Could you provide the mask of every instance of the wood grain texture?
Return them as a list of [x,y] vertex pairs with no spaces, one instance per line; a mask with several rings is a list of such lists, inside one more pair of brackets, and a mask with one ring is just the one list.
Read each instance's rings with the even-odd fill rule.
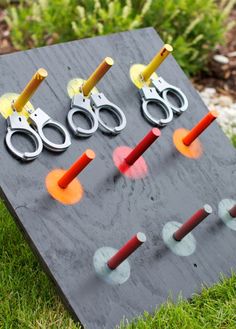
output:
[[[200,138],[204,148],[204,155],[198,160],[187,159],[177,152],[172,143],[172,133],[179,127],[191,128],[207,111],[199,96],[172,56],[168,57],[157,73],[172,84],[182,89],[189,101],[189,110],[162,130],[162,135],[143,156],[149,167],[149,175],[144,179],[133,181],[119,174],[111,158],[115,147],[122,145],[134,146],[152,127],[141,115],[139,95],[136,88],[129,79],[129,69],[132,63],[147,63],[160,48],[164,44],[154,30],[149,28],[130,32],[83,40],[7,55],[0,57],[0,95],[10,91],[19,92],[39,66],[48,69],[49,76],[32,99],[33,104],[40,107],[57,120],[65,124],[70,102],[66,90],[67,82],[74,77],[87,77],[102,59],[108,55],[115,59],[115,65],[99,84],[99,89],[113,102],[123,109],[128,120],[127,128],[120,135],[110,138],[99,131],[91,138],[82,140],[72,136],[72,146],[63,154],[54,154],[44,150],[40,157],[31,163],[23,164],[11,157],[4,145],[6,122],[0,119],[1,163],[1,194],[16,221],[22,229],[31,246],[40,258],[47,272],[53,279],[65,303],[76,320],[80,321],[86,328],[113,328],[124,317],[131,318],[145,311],[153,311],[158,304],[164,302],[170,292],[175,298],[180,291],[187,298],[200,289],[202,283],[212,284],[218,280],[220,272],[228,274],[235,265],[236,233],[228,229],[217,217],[217,205],[222,198],[235,198],[236,152],[215,122]],[[143,231],[149,240],[130,258],[131,278],[122,286],[110,286],[96,278],[93,267],[92,258],[96,250],[104,245],[118,248],[138,231]],[[66,168],[87,148],[92,148],[98,156],[80,176],[80,180],[84,187],[85,194],[81,202],[73,206],[64,206],[52,199],[46,191],[44,181],[49,171],[55,168]],[[188,257],[178,257],[165,247],[161,237],[162,228],[167,221],[184,221],[205,203],[209,203],[215,212],[193,232],[197,242],[196,252]]]

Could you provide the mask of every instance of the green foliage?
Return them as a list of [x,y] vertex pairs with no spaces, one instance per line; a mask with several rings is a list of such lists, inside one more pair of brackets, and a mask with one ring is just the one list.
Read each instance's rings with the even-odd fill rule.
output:
[[10,26],[12,39],[15,47],[19,49],[42,46],[48,44],[121,31],[148,26],[156,28],[166,42],[173,44],[175,50],[174,54],[179,63],[188,74],[192,75],[205,68],[209,53],[213,50],[216,44],[223,41],[225,32],[229,26],[226,25],[226,19],[236,0],[223,0],[219,1],[213,0],[140,0],[21,0],[19,6],[10,6],[7,12],[7,20]]
[[135,11],[133,6],[131,0],[126,0],[123,4],[121,0],[117,0],[109,1],[110,0],[103,1],[96,0],[92,1],[84,1],[84,5],[78,5],[76,8],[77,16],[77,20],[72,21],[72,27],[76,37],[80,38],[87,37],[91,36],[111,33],[129,30],[143,26],[143,18],[149,9],[150,7],[151,1],[147,1],[145,5],[141,6],[139,13]]
[[8,11],[7,21],[10,26],[12,39],[15,46],[20,49],[26,49],[30,47],[35,47],[42,46],[49,43],[62,42],[71,40],[114,32],[123,31],[142,26],[142,19],[149,7],[148,4],[143,5],[139,14],[133,11],[131,0],[126,0],[124,5],[118,0],[108,1],[110,0],[86,0],[82,1],[74,0],[29,0],[22,1],[18,7],[12,6]]
[[153,26],[161,35],[164,41],[173,45],[175,50],[174,55],[181,67],[187,72],[192,75],[207,68],[203,65],[207,63],[209,54],[217,44],[224,41],[224,34],[232,25],[226,24],[226,20],[232,8],[236,2],[235,0],[225,0],[221,1],[209,0],[178,0],[176,1],[158,0],[153,2],[151,7],[144,19],[144,24]]
[[121,325],[119,329],[174,329],[172,328],[181,329],[217,329],[232,329],[236,328],[236,314],[235,310],[236,306],[236,274],[232,272],[232,277],[229,279],[222,278],[220,283],[208,289],[205,286],[202,291],[201,295],[195,295],[191,301],[187,301],[181,298],[180,297],[177,305],[170,301],[163,305],[152,314],[145,312],[144,315],[128,323],[124,321]]
[[232,138],[232,142],[235,148],[236,148],[236,136],[235,134]]

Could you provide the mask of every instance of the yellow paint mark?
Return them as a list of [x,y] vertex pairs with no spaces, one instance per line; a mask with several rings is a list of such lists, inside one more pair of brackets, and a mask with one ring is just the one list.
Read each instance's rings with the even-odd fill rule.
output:
[[154,57],[142,72],[142,77],[146,82],[157,69],[161,64],[173,50],[173,48],[171,45],[167,44],[165,44],[162,48]]
[[[18,98],[19,94],[15,93],[5,93],[7,94],[3,94],[0,98],[0,112],[2,116],[6,119],[11,115],[13,111],[11,106],[12,102],[16,100]],[[34,110],[34,109],[33,105],[29,102],[27,102],[23,109],[21,113],[22,114],[27,118],[29,117],[29,115],[28,111],[30,110]]]
[[53,169],[46,177],[45,182],[48,193],[55,199],[60,202],[66,205],[69,205],[74,204],[80,201],[83,196],[84,193],[83,188],[80,182],[77,178],[73,179],[67,187],[63,189],[59,187],[58,182],[61,177],[65,174],[66,170],[60,169]]
[[142,73],[146,67],[145,65],[141,64],[135,64],[131,66],[130,71],[130,77],[132,81],[135,85],[136,87],[140,89],[145,86],[149,86],[151,81],[149,80],[152,78],[157,79],[158,77],[156,73],[154,72],[151,76],[147,81],[144,81],[144,79],[142,79]]
[[[75,78],[71,80],[70,80],[67,85],[67,91],[70,98],[71,98],[75,95],[81,92],[81,86],[84,84],[85,80],[81,78]],[[95,86],[89,94],[88,97],[93,93],[93,94],[98,93],[98,90]]]

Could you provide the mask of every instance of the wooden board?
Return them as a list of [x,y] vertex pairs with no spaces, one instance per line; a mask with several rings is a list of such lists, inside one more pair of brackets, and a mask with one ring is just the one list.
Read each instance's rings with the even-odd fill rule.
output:
[[[199,96],[172,56],[163,63],[157,74],[182,89],[187,96],[189,103],[189,110],[162,130],[162,135],[144,155],[150,171],[146,178],[134,181],[121,176],[112,162],[112,152],[119,145],[133,146],[152,128],[141,115],[139,94],[129,78],[129,69],[132,63],[147,63],[163,43],[154,30],[146,29],[83,40],[7,55],[0,57],[0,93],[20,92],[37,67],[44,67],[49,71],[49,77],[32,99],[33,106],[39,106],[57,120],[66,123],[66,115],[70,104],[66,89],[68,81],[75,77],[87,77],[105,56],[113,57],[116,64],[99,84],[99,89],[124,110],[128,121],[127,128],[119,135],[112,138],[104,135],[99,131],[91,138],[82,140],[72,136],[72,145],[65,153],[56,155],[44,150],[39,159],[27,164],[15,160],[7,151],[4,145],[6,123],[4,119],[0,119],[1,161],[1,193],[16,222],[20,225],[30,245],[42,262],[46,271],[53,279],[62,298],[74,317],[88,328],[113,328],[124,317],[131,318],[145,311],[152,312],[159,303],[164,303],[170,292],[174,298],[181,292],[187,298],[200,289],[202,283],[212,284],[218,280],[220,271],[228,275],[235,262],[236,233],[222,224],[217,215],[217,206],[221,199],[235,196],[236,162],[236,152],[217,124],[213,124],[200,138],[204,148],[204,155],[198,160],[187,159],[177,152],[172,142],[172,133],[179,127],[191,128],[207,111]],[[131,276],[127,282],[119,286],[108,286],[95,276],[92,259],[96,249],[105,246],[118,248],[138,231],[143,231],[149,240],[130,258]],[[64,206],[52,199],[46,191],[44,181],[49,171],[57,167],[66,168],[87,148],[92,148],[98,156],[80,176],[80,180],[84,187],[85,194],[81,202],[73,206]],[[209,203],[215,212],[193,232],[197,242],[196,252],[188,257],[178,257],[165,247],[161,235],[164,224],[171,220],[184,221],[205,203]]]

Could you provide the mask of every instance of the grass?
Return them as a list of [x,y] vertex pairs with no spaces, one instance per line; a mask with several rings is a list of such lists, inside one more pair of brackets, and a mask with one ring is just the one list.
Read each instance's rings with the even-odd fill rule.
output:
[[[74,323],[65,309],[57,296],[53,286],[42,270],[38,262],[32,253],[10,215],[2,202],[0,202],[0,329],[50,329],[55,328],[76,329],[81,328]],[[232,329],[236,329],[236,274],[232,273],[232,277],[228,279],[222,278],[218,284],[208,289],[204,288],[201,295],[195,295],[190,302],[180,299],[178,303],[174,304],[169,301],[163,305],[152,316],[146,313],[141,317],[128,324],[127,322],[121,324],[120,329],[158,329],[178,328],[195,329],[211,328]]]
[[0,206],[0,329],[34,329],[38,328],[49,329],[56,328],[77,329],[80,327],[75,325],[69,315],[65,310],[55,292],[53,286],[44,273],[35,257],[26,243],[22,235],[3,203],[1,201]]
[[233,135],[232,140],[233,145],[236,149],[236,135]]
[[222,278],[221,282],[208,289],[204,287],[201,295],[195,295],[191,301],[187,301],[182,299],[176,304],[169,302],[163,305],[156,311],[154,315],[145,314],[141,317],[137,319],[132,323],[120,326],[123,329],[158,329],[156,328],[165,329],[175,329],[179,328],[184,329],[214,329],[218,328],[223,329],[236,329],[236,274],[232,272],[232,277],[228,279]]

